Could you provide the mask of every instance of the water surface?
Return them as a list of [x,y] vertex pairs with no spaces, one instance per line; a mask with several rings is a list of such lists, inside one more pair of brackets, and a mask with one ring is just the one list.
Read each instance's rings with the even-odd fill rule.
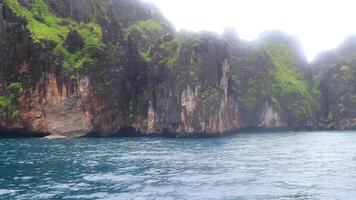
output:
[[292,133],[284,133],[246,133],[220,138],[183,139],[167,138],[109,138],[101,139],[93,138],[51,141],[43,139],[0,139],[0,199],[188,199],[301,199],[356,199],[356,132],[326,132]]

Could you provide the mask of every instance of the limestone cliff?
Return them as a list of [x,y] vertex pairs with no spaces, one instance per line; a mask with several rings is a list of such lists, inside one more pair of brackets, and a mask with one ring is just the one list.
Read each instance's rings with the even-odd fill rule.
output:
[[[256,42],[244,42],[232,31],[228,31],[222,35],[206,32],[196,33],[176,31],[154,6],[133,0],[4,0],[0,2],[0,130],[18,130],[59,135],[77,136],[89,134],[108,135],[135,133],[150,135],[155,134],[170,134],[180,136],[190,136],[202,134],[220,135],[237,129],[260,128],[303,129],[322,126],[320,114],[319,98],[324,97],[314,83],[311,71],[297,39],[280,32],[264,33]],[[323,100],[321,108],[329,103]],[[350,116],[356,116],[353,111]]]
[[320,126],[332,129],[352,129],[356,128],[356,79],[355,81],[356,73],[356,64],[355,60],[356,56],[356,43],[355,36],[350,36],[336,49],[322,54],[316,59],[312,65],[315,79],[315,87],[319,89],[321,93],[320,99],[321,107],[319,114]]

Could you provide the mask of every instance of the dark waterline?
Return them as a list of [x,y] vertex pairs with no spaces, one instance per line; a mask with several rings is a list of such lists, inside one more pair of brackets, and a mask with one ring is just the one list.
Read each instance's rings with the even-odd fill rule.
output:
[[0,199],[354,199],[356,195],[356,131],[340,132],[332,131],[330,132],[317,132],[297,133],[291,132],[269,133],[241,133],[231,136],[219,138],[87,138],[53,141],[42,139],[0,139]]

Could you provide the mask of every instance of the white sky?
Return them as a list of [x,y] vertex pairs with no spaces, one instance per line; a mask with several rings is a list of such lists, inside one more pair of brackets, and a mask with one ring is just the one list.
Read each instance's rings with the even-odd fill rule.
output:
[[258,38],[259,34],[264,31],[277,29],[297,36],[301,41],[309,62],[319,53],[336,47],[348,36],[356,32],[356,0],[144,0],[152,2],[158,6],[166,17],[173,23],[178,30],[183,29],[195,31],[204,30],[214,31],[221,34],[225,27],[234,27],[242,39],[251,40]]

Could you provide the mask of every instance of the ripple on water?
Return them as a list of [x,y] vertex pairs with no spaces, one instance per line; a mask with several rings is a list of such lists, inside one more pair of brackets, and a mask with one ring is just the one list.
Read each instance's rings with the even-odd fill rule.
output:
[[16,190],[1,189],[0,190],[0,196],[3,195],[11,194],[15,194],[16,192]]
[[353,199],[356,195],[356,132],[329,132],[295,133],[287,133],[242,134],[221,138],[200,139],[158,138],[133,138],[81,139],[57,141],[52,141],[36,139],[14,139],[0,140],[0,199],[165,199],[281,199],[286,200],[291,199]]
[[86,181],[93,182],[125,182],[138,181],[143,179],[138,178],[140,177],[129,175],[130,174],[116,175],[112,173],[107,173],[109,174],[99,174],[87,175],[82,178]]

